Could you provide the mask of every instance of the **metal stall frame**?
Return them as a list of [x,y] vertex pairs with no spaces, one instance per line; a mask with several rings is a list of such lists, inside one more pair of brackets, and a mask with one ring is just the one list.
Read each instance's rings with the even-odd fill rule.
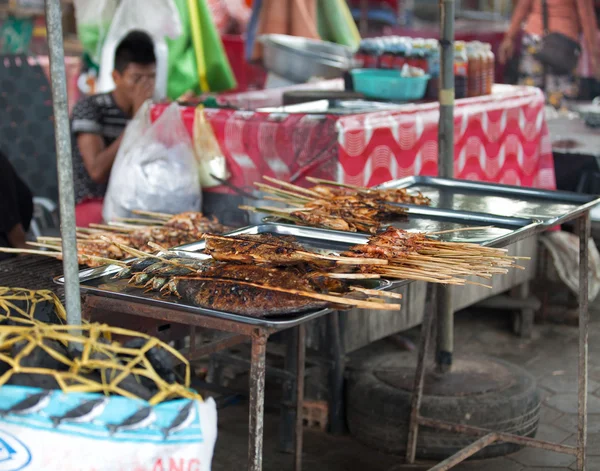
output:
[[[484,448],[496,442],[510,443],[576,456],[578,471],[586,471],[587,425],[588,346],[588,325],[589,321],[588,302],[588,246],[591,226],[589,208],[584,206],[581,211],[577,211],[561,220],[561,223],[577,219],[579,235],[579,315],[578,396],[578,429],[576,446],[569,446],[503,432],[499,432],[462,424],[451,423],[421,416],[420,409],[424,387],[426,354],[431,340],[435,312],[426,311],[422,326],[412,395],[406,456],[406,461],[411,464],[415,462],[419,425],[450,432],[480,437],[470,445],[434,466],[428,471],[447,471]],[[532,225],[531,230],[503,238],[490,245],[501,247],[511,244],[530,236],[541,233],[549,229],[549,225]]]
[[[304,394],[306,346],[305,341],[305,323],[317,317],[333,314],[331,310],[322,310],[318,314],[290,321],[279,327],[271,324],[267,321],[261,324],[249,318],[247,323],[231,319],[213,317],[146,304],[90,294],[85,294],[83,308],[86,316],[124,314],[190,326],[190,346],[186,354],[190,361],[242,343],[247,339],[251,340],[249,412],[249,433],[247,470],[252,471],[261,471],[263,454],[264,404],[267,342],[271,334],[288,329],[295,329],[297,349],[296,354],[295,407],[294,470],[300,471],[302,467],[303,407]],[[205,328],[233,334],[200,347],[195,346],[195,327]]]
[[61,222],[61,231],[63,262],[63,268],[65,275],[65,303],[68,324],[75,325],[81,325],[81,304],[79,284],[79,271],[76,236],[75,205],[73,178],[72,153],[67,93],[60,0],[45,0],[45,11],[48,41],[55,136],[59,190],[59,203]]

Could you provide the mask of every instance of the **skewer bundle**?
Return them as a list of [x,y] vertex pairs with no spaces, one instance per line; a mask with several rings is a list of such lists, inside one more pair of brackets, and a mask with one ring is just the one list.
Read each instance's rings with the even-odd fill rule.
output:
[[[189,212],[172,215],[161,213],[141,211],[133,211],[141,218],[125,218],[112,222],[107,225],[93,224],[88,228],[77,228],[77,245],[80,264],[93,267],[105,264],[107,260],[121,260],[128,257],[127,253],[122,251],[115,243],[129,246],[150,252],[153,250],[148,243],[156,243],[166,247],[173,247],[197,241],[201,238],[204,232],[212,232],[221,233],[227,229],[214,218],[208,218],[197,212]],[[39,237],[35,243],[29,243],[34,247],[52,250],[57,259],[63,257],[58,253],[61,249],[61,239],[56,237]],[[38,253],[32,250],[27,253]]]
[[307,178],[317,185],[308,189],[265,176],[265,180],[278,186],[259,183],[254,184],[267,195],[264,199],[287,204],[290,208],[260,207],[242,206],[241,209],[270,214],[304,225],[344,231],[356,232],[358,231],[376,233],[386,221],[406,215],[406,209],[391,203],[400,203],[422,205],[429,205],[431,200],[420,193],[415,195],[409,194],[406,189],[371,189],[341,184],[326,180]]
[[464,279],[471,276],[489,280],[495,274],[506,274],[510,268],[523,269],[515,262],[528,257],[517,257],[509,256],[505,249],[491,248],[469,243],[444,242],[431,237],[442,232],[429,234],[410,232],[390,227],[384,233],[370,237],[368,243],[352,247],[341,255],[353,257],[378,257],[389,261],[387,266],[364,267],[368,272],[380,274],[384,278],[408,279],[456,285],[473,284],[489,287],[490,286]]

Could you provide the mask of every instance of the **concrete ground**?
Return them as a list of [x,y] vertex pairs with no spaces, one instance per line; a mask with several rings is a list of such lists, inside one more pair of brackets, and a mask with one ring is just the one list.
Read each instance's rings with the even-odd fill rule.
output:
[[[457,353],[486,353],[522,365],[537,377],[543,394],[543,405],[537,438],[567,444],[574,444],[576,439],[577,421],[576,377],[578,350],[577,344],[578,332],[576,327],[560,325],[536,325],[533,338],[529,341],[518,338],[510,332],[509,318],[505,313],[471,310],[457,314],[456,323]],[[304,429],[304,471],[395,471],[428,469],[428,462],[417,466],[403,465],[400,457],[387,455],[365,447],[349,436],[335,437],[310,429]],[[219,414],[219,434],[212,470],[217,471],[246,470],[247,436],[247,405],[241,404],[223,409]],[[497,459],[467,462],[453,469],[460,471],[502,471],[575,470],[574,457],[535,449],[523,449],[517,453]],[[600,315],[592,310],[591,317],[589,348],[590,366],[589,399],[588,471],[600,470]],[[267,410],[265,426],[264,471],[292,470],[292,456],[277,452],[277,440],[279,423],[277,409]],[[379,351],[397,348],[398,343],[384,340],[370,347]],[[410,332],[411,337],[419,332]]]

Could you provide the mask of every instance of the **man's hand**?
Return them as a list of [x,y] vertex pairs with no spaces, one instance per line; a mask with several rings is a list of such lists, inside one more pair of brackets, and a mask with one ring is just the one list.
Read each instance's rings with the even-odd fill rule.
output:
[[135,85],[133,92],[133,116],[135,116],[145,101],[153,97],[155,86],[155,82],[143,76],[140,81]]
[[514,51],[514,43],[513,38],[505,37],[499,47],[498,54],[498,59],[501,64],[506,64],[513,55]]

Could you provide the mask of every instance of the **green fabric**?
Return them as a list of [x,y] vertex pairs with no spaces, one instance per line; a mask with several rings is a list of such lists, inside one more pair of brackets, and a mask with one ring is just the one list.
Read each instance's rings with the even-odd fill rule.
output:
[[0,25],[0,52],[4,54],[8,53],[12,54],[25,53],[29,51],[30,46],[33,35],[34,24],[32,18],[17,18],[9,15]]
[[180,16],[182,27],[182,32],[181,36],[173,40],[167,38],[166,42],[169,50],[168,65],[168,78],[167,95],[170,99],[174,100],[178,98],[184,93],[191,90],[197,93],[200,91],[195,57],[190,32],[190,19],[186,0],[175,0],[176,5]]
[[319,0],[319,12],[321,17],[318,22],[323,22],[322,26],[325,31],[323,39],[327,38],[336,43],[357,49],[360,42],[360,35],[345,0]]
[[230,65],[219,34],[215,26],[208,6],[205,0],[198,0],[199,18],[201,29],[203,49],[207,74],[207,79],[211,92],[218,92],[233,89],[237,86],[235,78]]
[[84,51],[88,53],[92,57],[100,57],[101,53],[101,49],[107,33],[110,27],[111,22],[110,21],[100,25],[95,23],[86,25],[79,25],[77,29],[77,34]]

